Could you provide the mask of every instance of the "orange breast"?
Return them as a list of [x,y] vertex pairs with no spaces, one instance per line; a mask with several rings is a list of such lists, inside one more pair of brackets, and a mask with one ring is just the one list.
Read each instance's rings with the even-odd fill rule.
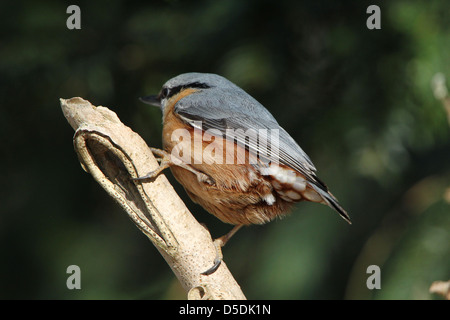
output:
[[[163,144],[165,150],[195,169],[208,175],[216,182],[212,185],[199,181],[194,173],[176,166],[171,167],[173,175],[184,188],[192,200],[224,222],[232,224],[260,224],[268,222],[278,216],[285,214],[294,202],[305,200],[320,202],[324,201],[312,189],[308,187],[304,178],[300,174],[285,166],[273,167],[266,167],[251,154],[243,148],[230,141],[217,136],[212,136],[201,130],[193,128],[184,122],[173,112],[176,102],[187,95],[194,93],[196,89],[187,89],[172,98],[164,111]],[[258,162],[261,166],[249,164]]]

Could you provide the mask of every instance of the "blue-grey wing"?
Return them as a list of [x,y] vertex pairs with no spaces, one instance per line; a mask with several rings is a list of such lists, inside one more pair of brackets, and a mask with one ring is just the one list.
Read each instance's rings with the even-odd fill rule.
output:
[[[246,147],[249,151],[271,162],[284,164],[299,172],[315,181],[313,177],[316,169],[308,156],[288,133],[280,126],[267,109],[254,99],[243,91],[236,93],[236,89],[232,91],[220,90],[213,92],[208,88],[208,94],[201,92],[186,96],[175,105],[175,112],[185,121],[195,127],[201,125],[202,130],[214,129],[220,131],[225,138],[233,138],[237,143]],[[252,131],[257,133],[256,139],[252,139]],[[259,133],[267,133],[263,138]],[[235,136],[229,136],[230,131]]]

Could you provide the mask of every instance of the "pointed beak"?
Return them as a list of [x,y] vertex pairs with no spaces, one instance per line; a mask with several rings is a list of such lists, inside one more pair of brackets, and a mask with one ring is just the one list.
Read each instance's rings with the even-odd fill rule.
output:
[[161,102],[158,96],[156,95],[151,95],[147,96],[141,97],[138,99],[144,103],[154,106],[160,107],[161,109]]

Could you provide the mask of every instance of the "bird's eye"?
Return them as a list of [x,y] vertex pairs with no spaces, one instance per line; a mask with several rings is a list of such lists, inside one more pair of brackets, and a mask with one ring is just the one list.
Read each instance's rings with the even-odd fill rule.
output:
[[162,99],[166,98],[169,94],[169,89],[167,88],[163,88],[160,94],[160,99]]

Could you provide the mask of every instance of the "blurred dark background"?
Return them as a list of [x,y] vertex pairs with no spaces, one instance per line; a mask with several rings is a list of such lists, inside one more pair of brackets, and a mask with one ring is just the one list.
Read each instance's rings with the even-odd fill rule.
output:
[[[166,80],[181,73],[195,71],[221,74],[242,87],[269,109],[281,125],[291,134],[314,161],[320,175],[352,217],[353,225],[349,226],[333,210],[321,205],[301,202],[288,217],[263,226],[248,227],[239,232],[224,249],[225,261],[249,299],[440,299],[428,292],[432,281],[450,279],[450,134],[448,117],[442,103],[433,96],[431,81],[436,74],[450,75],[450,1],[367,1],[333,0],[311,1],[233,1],[224,1],[4,1],[0,2],[0,140],[1,144],[0,275],[0,299],[184,299],[186,295],[162,257],[119,207],[80,166],[72,145],[73,131],[63,116],[58,99],[80,96],[96,105],[104,105],[115,111],[123,122],[142,135],[150,146],[161,147],[161,111],[140,103],[137,97],[157,92]],[[168,173],[178,191],[198,220],[209,227],[215,238],[231,229],[192,203]],[[75,3],[81,8],[81,30],[68,30],[66,8]],[[73,263],[81,268],[81,290],[68,290],[66,268]],[[381,30],[368,30],[366,8],[377,3],[381,9]],[[371,290],[366,287],[367,269],[371,264],[381,267],[381,290]]]

